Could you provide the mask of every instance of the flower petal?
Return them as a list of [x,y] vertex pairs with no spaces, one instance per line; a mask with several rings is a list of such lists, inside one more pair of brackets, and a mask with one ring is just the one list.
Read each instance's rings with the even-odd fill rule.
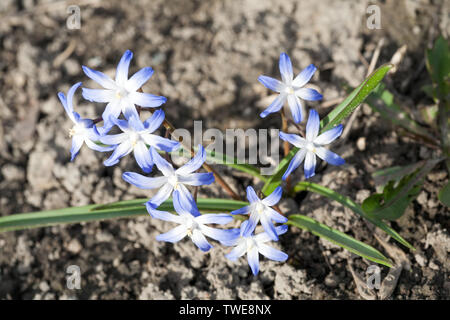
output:
[[141,189],[154,189],[159,188],[164,185],[167,181],[167,178],[163,176],[157,177],[147,177],[143,175],[137,173],[131,172],[124,172],[122,175],[123,180]]
[[286,180],[289,175],[296,169],[297,169],[304,159],[306,155],[306,149],[300,149],[295,155],[289,164],[287,169],[282,178],[284,180]]
[[[262,232],[253,237],[258,244],[258,245],[261,243],[267,242],[271,240],[270,236],[265,232]],[[288,231],[288,226],[286,225],[280,225],[282,226],[277,226],[275,229],[278,236],[282,235],[283,234]]]
[[128,79],[128,75],[129,67],[133,54],[130,50],[127,50],[123,55],[121,58],[117,67],[115,80],[117,84],[118,85],[122,87],[126,85],[125,84]]
[[287,218],[276,211],[274,209],[270,208],[266,208],[266,211],[269,218],[274,221],[278,223],[285,223],[289,220]]
[[209,251],[213,246],[207,241],[205,237],[200,230],[196,229],[193,232],[192,236],[191,238],[195,245],[201,250],[205,252]]
[[266,215],[261,215],[260,222],[261,220],[261,225],[262,225],[265,231],[273,241],[278,241],[278,238],[274,224],[271,221]]
[[309,116],[306,127],[306,140],[309,141],[313,141],[317,136],[319,132],[320,125],[320,121],[318,113],[314,109],[310,109]]
[[279,67],[282,79],[285,84],[291,84],[291,83],[293,79],[293,74],[292,65],[291,61],[289,57],[286,53],[281,53],[279,61]]
[[174,228],[167,232],[156,236],[156,240],[174,243],[179,241],[184,238],[187,234],[187,229],[185,225],[181,225]]
[[234,215],[237,214],[248,214],[249,210],[250,212],[251,206],[245,206],[241,208],[233,211],[230,213]]
[[146,203],[147,210],[151,216],[153,218],[165,221],[174,222],[180,224],[184,223],[183,222],[183,218],[181,216],[164,211],[157,210],[155,209],[151,206]]
[[119,133],[121,134],[106,135],[99,137],[100,142],[101,142],[108,145],[114,145],[119,144],[123,142],[128,139],[128,134],[124,133]]
[[128,99],[133,103],[142,107],[146,107],[155,108],[160,106],[166,102],[167,98],[163,96],[159,96],[148,93],[137,92],[133,92],[128,95]]
[[209,185],[214,182],[214,175],[211,171],[207,173],[194,173],[183,176],[179,176],[178,179],[179,182],[185,184],[193,186],[196,186]]
[[298,87],[302,87],[307,83],[308,83],[314,74],[317,68],[312,64],[311,64],[308,66],[298,74],[295,78],[292,83],[293,86]]
[[254,191],[253,187],[249,186],[246,189],[247,198],[250,203],[257,201],[260,201],[259,197],[257,196],[255,191]]
[[320,147],[316,148],[316,155],[320,157],[323,160],[333,165],[341,165],[345,163],[345,160],[338,155],[327,149],[323,147]]
[[96,151],[103,152],[107,152],[111,151],[115,149],[115,146],[102,146],[97,144],[89,139],[85,139],[84,141],[89,148]]
[[130,92],[134,92],[140,88],[150,79],[154,72],[152,68],[150,67],[147,67],[143,68],[137,72],[129,79],[128,80],[125,85],[125,89]]
[[279,185],[271,194],[262,200],[260,201],[264,204],[268,206],[273,206],[279,202],[281,198],[282,194],[282,189]]
[[260,113],[260,117],[263,118],[265,118],[268,114],[277,112],[282,108],[287,96],[288,95],[284,93],[280,93],[278,96],[264,111]]
[[282,262],[287,260],[288,256],[287,254],[281,251],[269,246],[265,244],[259,244],[258,247],[258,251],[267,258],[275,261],[279,261]]
[[178,169],[176,171],[177,174],[181,175],[185,175],[193,172],[199,169],[205,161],[206,159],[206,150],[200,145],[199,144],[198,149],[198,150],[194,157],[190,159],[187,163]]
[[300,88],[299,90],[295,91],[295,94],[299,97],[304,100],[312,101],[321,100],[323,97],[319,92],[313,89],[309,88]]
[[165,116],[164,111],[161,109],[157,109],[153,114],[153,115],[143,122],[146,132],[151,133],[152,133],[159,128],[164,120]]
[[295,146],[299,148],[304,148],[306,145],[306,140],[298,135],[294,134],[290,134],[282,132],[280,132],[279,135],[281,139],[287,141]]
[[284,84],[280,81],[271,77],[270,77],[262,75],[258,77],[258,81],[260,82],[267,88],[274,91],[279,92],[284,88]]
[[197,217],[201,215],[198,209],[194,199],[192,195],[186,187],[182,184],[178,184],[176,189],[174,191],[174,197],[179,195],[179,201],[183,203],[183,206],[185,210],[189,212],[191,216]]
[[168,183],[165,183],[158,191],[147,203],[151,207],[155,208],[159,207],[162,203],[168,199],[172,193],[173,189],[172,185]]
[[316,159],[316,157],[314,153],[309,151],[306,154],[305,162],[304,164],[304,168],[305,178],[307,179],[315,175]]
[[244,230],[242,235],[245,237],[247,237],[251,236],[255,229],[260,219],[260,217],[259,213],[254,210],[255,211],[252,211],[248,220],[248,222]]
[[259,270],[259,253],[257,248],[255,247],[253,248],[247,252],[247,257],[248,263],[252,271],[252,272],[255,276],[258,274]]
[[97,102],[104,103],[109,102],[115,99],[115,96],[113,90],[107,89],[96,89],[82,88],[82,94],[83,98],[89,101],[93,102]]
[[152,146],[150,149],[153,162],[155,163],[158,168],[164,175],[165,176],[169,176],[173,175],[175,171],[174,170],[171,164],[168,162],[162,157],[159,154]]
[[153,162],[151,158],[150,152],[144,142],[140,141],[135,145],[134,150],[134,156],[138,164],[145,173],[148,173],[152,171],[153,163]]
[[174,151],[176,149],[180,146],[180,143],[176,141],[156,135],[147,133],[146,133],[141,136],[145,142],[146,143],[151,146],[160,150],[168,152]]
[[213,239],[222,243],[230,244],[234,242],[237,236],[238,238],[239,236],[239,232],[235,229],[228,230],[224,229],[218,229],[202,225],[201,224],[200,228],[204,235],[205,235]]
[[201,224],[219,224],[221,225],[226,224],[232,221],[234,219],[231,215],[223,213],[216,214],[212,213],[208,213],[210,214],[203,214],[194,219]]
[[290,108],[294,122],[297,123],[301,122],[303,119],[303,115],[302,104],[300,100],[297,96],[293,94],[289,94],[287,97],[288,104]]
[[73,161],[78,154],[84,142],[84,138],[81,136],[74,136],[72,139],[72,144],[70,152],[71,152],[71,161]]
[[108,127],[112,127],[114,123],[110,120],[112,119],[116,119],[119,117],[121,110],[119,102],[117,99],[115,99],[107,104],[103,113],[102,114],[102,118],[104,121],[104,125]]
[[117,86],[115,82],[109,77],[103,73],[102,72],[91,69],[85,66],[81,66],[85,74],[90,78],[99,84],[106,89],[117,89]]
[[193,216],[195,217],[199,215],[198,210],[192,197],[187,196],[185,192],[180,192],[179,190],[175,190],[173,194],[173,205],[176,212],[181,215]]
[[247,249],[246,242],[240,242],[233,250],[224,256],[228,259],[232,261],[234,261],[245,254]]
[[339,125],[319,135],[314,141],[315,144],[324,145],[331,143],[341,135],[343,128],[342,124],[339,124]]
[[107,166],[112,166],[118,163],[121,158],[129,154],[133,149],[131,143],[127,140],[117,146],[112,154],[108,159],[104,161],[104,165]]

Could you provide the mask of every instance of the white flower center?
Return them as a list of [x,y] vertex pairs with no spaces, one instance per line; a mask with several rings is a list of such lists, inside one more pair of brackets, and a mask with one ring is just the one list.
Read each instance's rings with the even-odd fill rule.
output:
[[310,151],[315,153],[316,151],[316,147],[314,143],[309,141],[306,144],[305,148],[309,151]]
[[290,94],[294,94],[295,92],[294,88],[291,86],[286,86],[284,90],[286,92],[284,93]]
[[135,132],[129,132],[129,138],[133,147],[135,147],[139,140],[140,140],[140,136],[139,133]]
[[199,224],[193,219],[195,218],[187,217],[185,221],[185,225],[187,228],[187,234],[190,238],[192,235],[194,230],[199,228]]
[[250,238],[246,238],[246,246],[247,252],[252,251],[250,250],[257,246],[257,244],[253,237],[248,237]]
[[70,130],[69,128],[69,137],[72,137],[76,135],[83,135],[85,132],[85,127],[79,124],[75,124]]
[[265,206],[262,202],[258,202],[255,207],[256,212],[261,215],[262,214],[263,214],[265,210]]
[[168,178],[168,182],[175,188],[173,189],[177,189],[179,181],[178,183],[178,176],[177,178],[176,174],[174,174],[172,175]]
[[123,98],[127,97],[129,93],[125,88],[119,88],[116,92],[116,97],[120,99]]

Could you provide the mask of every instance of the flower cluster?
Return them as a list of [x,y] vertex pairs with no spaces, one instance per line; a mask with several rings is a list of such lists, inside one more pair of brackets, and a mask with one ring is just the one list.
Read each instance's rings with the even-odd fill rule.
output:
[[[119,62],[114,80],[103,73],[84,66],[82,68],[86,75],[100,85],[103,89],[82,88],[82,97],[89,101],[107,104],[100,119],[83,119],[73,108],[73,96],[82,83],[76,84],[70,88],[66,96],[62,93],[58,94],[60,101],[74,125],[70,132],[72,138],[71,161],[75,159],[84,143],[91,149],[102,152],[113,152],[104,162],[104,166],[114,166],[125,156],[132,153],[138,165],[145,174],[151,173],[155,166],[161,175],[148,176],[133,172],[125,172],[122,176],[125,181],[142,189],[159,189],[156,193],[146,204],[146,208],[151,217],[177,224],[173,229],[157,236],[157,240],[175,243],[188,236],[198,248],[205,252],[213,247],[207,238],[213,239],[226,246],[235,247],[225,256],[233,261],[246,254],[248,262],[254,275],[259,273],[259,254],[276,261],[284,261],[288,258],[286,254],[268,245],[267,241],[279,241],[279,236],[287,231],[287,218],[281,214],[277,206],[282,196],[282,188],[278,187],[267,197],[260,199],[252,187],[248,186],[246,191],[249,204],[230,213],[200,214],[196,201],[188,188],[212,184],[216,180],[212,172],[199,172],[206,159],[206,150],[199,144],[196,154],[183,166],[176,168],[160,154],[173,151],[180,147],[180,143],[154,134],[166,119],[162,109],[154,110],[153,114],[144,121],[139,118],[142,108],[158,108],[167,101],[165,97],[142,92],[141,87],[149,80],[153,73],[152,68],[147,67],[142,69],[128,79],[128,70],[133,54],[128,50],[123,55]],[[290,59],[284,52],[280,57],[280,69],[282,81],[265,76],[259,76],[259,82],[280,94],[273,103],[261,113],[261,118],[280,110],[287,99],[294,120],[297,124],[303,120],[303,107],[300,99],[307,100],[318,100],[323,97],[315,90],[304,87],[313,75],[316,69],[314,65],[309,66],[294,78]],[[288,141],[300,149],[291,162],[283,178],[284,179],[305,160],[305,175],[307,179],[315,174],[316,156],[334,165],[344,164],[344,160],[324,147],[338,137],[342,131],[341,125],[319,135],[320,123],[318,113],[311,109],[307,124],[305,138],[295,134],[280,133],[281,139]],[[214,228],[208,225],[225,225],[233,221],[233,215],[248,215],[248,220],[244,221],[238,229],[226,229]],[[157,209],[171,197],[175,214]],[[257,233],[257,227],[260,222],[264,231]],[[115,126],[118,133],[110,133]],[[103,127],[97,126],[103,120]]]
[[[305,160],[304,167],[305,178],[307,179],[315,175],[316,159],[316,155],[323,160],[333,165],[341,165],[345,163],[343,158],[323,147],[339,137],[342,132],[342,125],[337,126],[319,135],[320,127],[320,120],[317,112],[313,108],[310,112],[306,127],[305,138],[295,134],[289,134],[284,132],[280,132],[280,138],[292,144],[296,147],[300,149],[293,158],[283,176],[284,181]],[[282,81],[266,76],[261,76],[257,79],[266,87],[279,93],[279,96],[259,115],[264,118],[269,114],[279,111],[287,100],[289,106],[295,123],[300,123],[303,119],[303,106],[300,99],[313,101],[322,99],[322,95],[313,89],[303,87],[309,82],[317,68],[312,64],[307,67],[294,78],[291,60],[286,53],[281,53],[279,61],[279,65]]]

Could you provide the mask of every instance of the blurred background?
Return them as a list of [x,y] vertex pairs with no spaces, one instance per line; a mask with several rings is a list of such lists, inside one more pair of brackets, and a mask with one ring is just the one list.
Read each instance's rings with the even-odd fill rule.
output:
[[[85,1],[1,0],[0,10],[0,215],[116,201],[151,196],[152,192],[137,189],[121,180],[121,172],[139,170],[132,157],[123,159],[118,166],[106,168],[102,163],[107,156],[84,148],[74,162],[70,163],[70,122],[56,96],[79,80],[89,87],[98,87],[82,73],[81,66],[85,65],[113,76],[119,59],[127,48],[134,52],[130,74],[148,65],[156,71],[143,90],[168,97],[163,107],[167,118],[178,127],[192,130],[194,120],[203,120],[203,128],[280,128],[280,119],[273,115],[263,120],[257,115],[270,103],[269,93],[256,79],[262,73],[279,79],[278,58],[282,51],[291,57],[295,74],[312,62],[319,68],[312,81],[324,95],[324,101],[306,104],[324,116],[346,96],[346,86],[357,86],[364,78],[373,56],[378,50],[377,66],[390,61],[396,52],[400,58],[397,70],[385,80],[400,104],[416,110],[431,103],[420,87],[430,82],[425,66],[424,52],[441,33],[448,39],[450,31],[450,1],[426,0],[347,1],[343,0],[299,1],[294,0],[204,1],[163,0],[143,1]],[[227,250],[217,245],[211,253],[202,254],[188,241],[173,245],[155,242],[155,235],[168,229],[168,224],[142,217],[137,219],[108,221],[53,227],[0,234],[0,299],[361,299],[347,261],[353,260],[349,253],[309,233],[297,230],[282,238],[278,246],[291,256],[285,265],[264,260],[259,277],[254,279],[244,259],[234,264],[223,257]],[[429,174],[423,190],[408,211],[393,227],[417,248],[417,253],[408,253],[412,269],[403,272],[392,299],[442,299],[450,297],[449,262],[447,256],[450,248],[448,211],[437,201],[437,192],[449,179],[443,166]],[[335,151],[346,159],[347,165],[338,169],[330,167],[314,177],[314,181],[361,202],[375,189],[370,172],[390,166],[407,164],[430,157],[432,151],[392,131],[392,126],[363,104],[345,141]],[[294,200],[284,201],[282,207],[286,212],[307,214],[324,223],[379,248],[368,225],[349,210],[315,195],[305,194]],[[261,187],[260,183],[243,174],[219,168],[229,183],[241,195],[245,195],[244,187],[249,184]],[[78,93],[74,108],[86,118],[101,115],[103,105],[85,102]],[[75,264],[81,268],[81,290],[66,288],[66,268]],[[216,185],[200,190],[199,196],[228,197]],[[368,264],[359,258],[352,262],[362,275]],[[380,14],[379,25],[368,10],[369,5],[376,5]],[[303,178],[299,169],[294,179]]]

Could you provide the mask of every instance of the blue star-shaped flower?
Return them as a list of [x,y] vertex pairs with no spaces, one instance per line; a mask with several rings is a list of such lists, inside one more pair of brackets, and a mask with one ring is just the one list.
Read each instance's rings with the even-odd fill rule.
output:
[[292,159],[286,171],[283,176],[283,180],[284,180],[305,160],[304,166],[305,178],[309,178],[315,175],[316,159],[316,155],[323,160],[333,165],[341,165],[345,163],[345,160],[338,155],[325,148],[324,146],[332,142],[341,135],[343,127],[341,124],[319,135],[320,121],[318,113],[315,110],[311,109],[306,128],[306,139],[294,134],[289,134],[282,132],[279,133],[281,139],[289,142],[300,149]]
[[96,102],[108,103],[102,115],[103,120],[106,122],[112,117],[117,119],[122,112],[127,119],[132,115],[138,117],[137,111],[135,105],[147,108],[148,107],[154,108],[159,106],[166,102],[166,98],[162,96],[157,96],[152,94],[139,92],[137,91],[149,80],[153,73],[153,69],[149,67],[143,68],[128,79],[128,73],[130,62],[133,56],[132,52],[127,50],[122,57],[118,65],[116,72],[115,80],[113,80],[103,73],[98,71],[93,70],[85,66],[81,67],[87,76],[102,86],[105,89],[95,89],[83,88],[82,94],[85,99]]
[[185,185],[197,186],[208,185],[214,182],[214,177],[213,173],[195,173],[202,165],[206,159],[206,152],[200,144],[197,154],[188,162],[183,166],[175,170],[172,165],[159,155],[153,147],[151,149],[151,156],[158,169],[163,173],[163,176],[155,177],[147,177],[137,173],[131,172],[125,172],[122,176],[125,181],[142,189],[151,189],[160,188],[154,197],[147,202],[147,208],[156,208],[163,202],[169,198],[173,190],[178,191],[181,197],[189,202],[194,203],[194,199]]
[[217,224],[222,225],[230,222],[234,219],[228,214],[200,214],[195,203],[182,196],[179,190],[175,190],[173,197],[173,202],[174,208],[178,215],[167,212],[157,210],[151,206],[147,206],[147,210],[152,217],[158,219],[177,223],[180,225],[163,234],[158,235],[156,238],[158,241],[177,242],[186,237],[189,236],[196,246],[203,251],[209,251],[213,246],[207,241],[206,236],[225,244],[233,242],[238,236],[239,232],[235,229],[225,230],[212,228],[204,224]]
[[322,99],[322,95],[315,90],[310,88],[304,88],[311,78],[316,70],[316,68],[312,63],[294,78],[291,60],[285,52],[280,55],[279,65],[282,81],[266,76],[261,76],[257,79],[266,87],[279,93],[279,96],[259,115],[264,119],[268,114],[278,112],[283,106],[287,99],[294,121],[297,123],[303,121],[302,104],[300,99],[313,101]]
[[72,86],[67,93],[67,99],[63,92],[58,92],[58,96],[67,114],[74,124],[74,126],[70,129],[69,134],[72,138],[71,157],[72,162],[78,154],[84,142],[90,148],[97,151],[104,152],[113,150],[115,146],[100,146],[94,142],[99,141],[101,135],[98,131],[92,119],[83,119],[73,108],[73,96],[82,83],[80,82]]

